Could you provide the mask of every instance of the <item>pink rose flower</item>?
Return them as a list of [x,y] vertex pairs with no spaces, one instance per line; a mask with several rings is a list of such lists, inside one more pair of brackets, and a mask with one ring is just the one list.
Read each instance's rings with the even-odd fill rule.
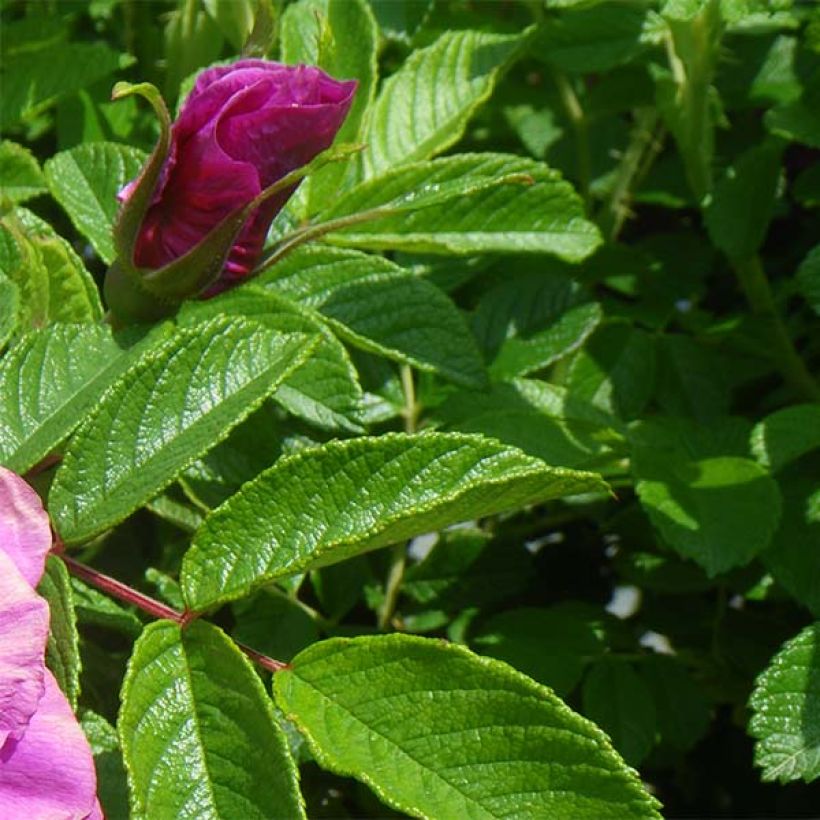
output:
[[[139,228],[132,261],[141,269],[157,269],[182,256],[213,230],[226,217],[254,199],[263,190],[330,147],[349,110],[357,85],[355,81],[338,82],[317,68],[302,65],[287,66],[265,60],[249,59],[204,70],[199,76],[171,130],[171,145],[149,208]],[[231,249],[219,280],[208,294],[216,292],[247,276],[260,256],[269,225],[292,192],[292,188],[273,196],[248,219]],[[120,199],[127,202],[135,187],[137,179],[122,190]]]
[[34,592],[44,570],[46,556],[51,546],[51,532],[48,517],[36,493],[13,472],[0,467],[0,818],[101,820],[102,814],[96,795],[96,775],[91,750],[69,704],[44,661],[49,625],[48,604]]

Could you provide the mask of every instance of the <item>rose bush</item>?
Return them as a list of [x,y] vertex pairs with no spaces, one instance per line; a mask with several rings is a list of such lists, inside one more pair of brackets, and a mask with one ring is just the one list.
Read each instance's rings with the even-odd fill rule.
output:
[[51,546],[51,532],[48,517],[36,493],[13,472],[0,467],[0,817],[42,817],[103,818],[96,796],[96,776],[90,748],[66,698],[44,661],[49,629],[49,605],[34,590],[43,574],[46,556]]

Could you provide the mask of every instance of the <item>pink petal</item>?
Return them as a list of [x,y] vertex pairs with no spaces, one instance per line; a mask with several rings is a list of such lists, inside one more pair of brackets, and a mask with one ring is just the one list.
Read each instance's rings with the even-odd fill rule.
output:
[[45,694],[20,741],[9,740],[0,751],[0,817],[33,820],[85,820],[102,816],[96,801],[96,776],[90,747],[64,695],[50,672],[45,670]]
[[37,595],[6,553],[0,550],[0,747],[22,737],[39,703],[44,691],[44,654],[48,635],[49,613],[46,601]]
[[12,560],[32,588],[36,587],[43,573],[46,556],[51,546],[52,540],[48,516],[37,493],[21,478],[10,470],[0,467],[0,547]]

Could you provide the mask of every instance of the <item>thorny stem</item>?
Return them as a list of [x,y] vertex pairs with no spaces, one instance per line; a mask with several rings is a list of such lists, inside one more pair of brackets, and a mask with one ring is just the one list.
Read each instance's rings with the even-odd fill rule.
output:
[[[128,604],[132,604],[152,617],[170,620],[184,627],[197,617],[196,613],[188,611],[180,612],[132,588],[124,583],[78,561],[64,553],[61,542],[57,541],[54,551],[62,559],[70,573],[110,596]],[[254,662],[269,671],[275,672],[286,668],[290,665],[264,655],[253,649],[237,642],[237,646]]]
[[635,112],[635,122],[630,136],[630,140],[617,169],[615,183],[609,200],[602,210],[599,219],[599,224],[607,240],[612,242],[616,240],[630,212],[630,204],[634,191],[651,166],[662,144],[662,133],[658,130],[659,118],[656,109],[640,109]]
[[[407,547],[405,543],[394,545],[392,552],[391,562],[385,585],[385,596],[378,613],[378,628],[383,631],[387,630],[393,618],[396,608],[406,567]],[[401,366],[401,381],[405,398],[405,407],[403,412],[405,423],[405,431],[411,434],[415,432],[418,415],[418,406],[416,402],[412,368],[406,364]]]

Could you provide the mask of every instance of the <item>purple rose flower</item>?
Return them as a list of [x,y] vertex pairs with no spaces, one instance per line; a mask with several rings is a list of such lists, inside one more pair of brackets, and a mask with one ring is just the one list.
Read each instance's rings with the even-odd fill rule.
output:
[[[140,269],[159,269],[186,253],[232,213],[251,202],[263,190],[330,147],[349,110],[357,84],[353,81],[339,82],[313,66],[287,66],[263,60],[247,59],[202,71],[171,130],[171,145],[147,212],[139,228],[132,262]],[[258,260],[270,223],[292,192],[293,188],[274,195],[248,218],[232,246],[220,276],[208,294],[221,290],[248,275]],[[128,201],[139,179],[124,187],[119,199]]]
[[102,820],[102,813],[96,797],[96,775],[91,750],[70,706],[44,661],[48,633],[49,613],[47,602],[36,594],[35,588],[43,573],[46,556],[51,546],[51,532],[48,517],[36,493],[13,472],[0,467],[0,818],[71,818],[75,820]]

